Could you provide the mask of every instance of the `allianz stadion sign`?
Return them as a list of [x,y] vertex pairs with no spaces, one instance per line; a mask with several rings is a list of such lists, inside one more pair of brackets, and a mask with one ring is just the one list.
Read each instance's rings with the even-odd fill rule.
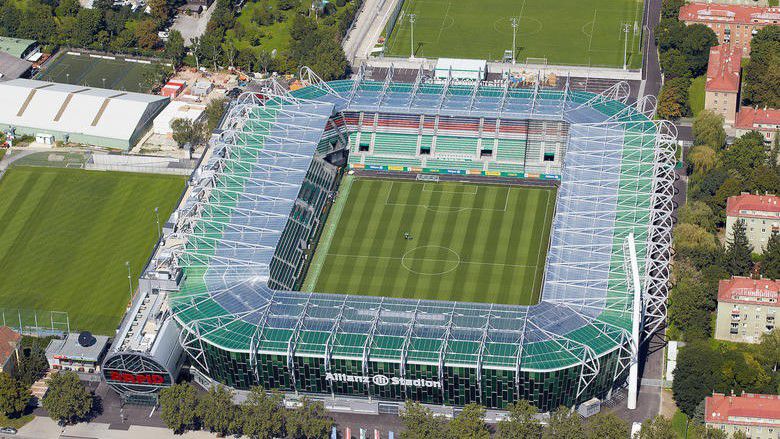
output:
[[441,388],[441,383],[437,381],[421,379],[410,379],[394,377],[389,377],[385,375],[379,374],[371,376],[357,375],[352,375],[340,373],[332,373],[328,372],[325,377],[326,381],[333,383],[349,383],[351,382],[367,384],[373,384],[379,386],[396,385],[394,386],[414,387]]

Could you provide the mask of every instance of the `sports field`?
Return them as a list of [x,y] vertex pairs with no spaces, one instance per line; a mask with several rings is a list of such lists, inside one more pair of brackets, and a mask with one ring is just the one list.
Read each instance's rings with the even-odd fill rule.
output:
[[12,167],[0,180],[0,308],[68,312],[72,329],[89,330],[100,334],[113,335],[129,300],[129,290],[125,260],[130,262],[134,284],[157,239],[157,228],[154,208],[158,206],[161,222],[169,216],[184,187],[185,179],[180,177],[124,173],[96,172],[73,169],[26,167]]
[[505,50],[511,50],[513,31],[510,20],[513,16],[518,19],[516,56],[517,62],[525,62],[526,58],[546,58],[549,64],[584,65],[622,67],[625,38],[622,25],[629,24],[628,53],[630,66],[638,69],[641,65],[641,34],[643,5],[642,0],[448,0],[406,0],[386,47],[387,55],[407,57],[411,55],[410,14],[415,14],[414,33],[415,56],[433,58],[443,57],[500,60]]
[[541,285],[555,199],[555,190],[547,188],[472,184],[449,182],[426,182],[346,177],[329,217],[303,289],[310,291],[424,299],[517,304],[537,303]]
[[153,88],[156,77],[155,73],[160,65],[124,61],[122,57],[118,55],[115,60],[92,57],[84,52],[79,55],[64,53],[56,59],[35,78],[40,80],[134,92],[147,92]]

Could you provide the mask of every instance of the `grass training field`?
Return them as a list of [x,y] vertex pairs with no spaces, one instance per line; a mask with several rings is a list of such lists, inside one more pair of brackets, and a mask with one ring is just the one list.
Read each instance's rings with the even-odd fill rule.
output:
[[[538,302],[555,200],[555,190],[550,188],[488,185],[447,182],[432,183],[415,181],[368,179],[347,177],[333,207],[308,273],[304,289],[310,291],[410,298],[510,304],[531,304]],[[409,232],[411,239],[404,238]]]
[[500,60],[505,50],[511,50],[513,34],[510,18],[518,17],[516,60],[524,63],[527,58],[546,58],[549,64],[607,66],[622,67],[625,38],[623,23],[629,24],[628,53],[630,66],[638,69],[641,65],[641,34],[643,5],[642,0],[519,0],[405,0],[402,11],[387,42],[386,55],[408,57],[411,49],[409,13],[415,14],[414,34],[415,56],[433,58],[443,57]]
[[75,55],[64,53],[56,59],[35,78],[40,80],[134,92],[147,92],[153,88],[156,76],[155,72],[160,68],[158,64],[145,64],[125,61],[119,56],[112,60],[92,57],[86,53]]
[[72,329],[89,330],[100,334],[113,335],[129,300],[129,290],[125,260],[130,262],[134,286],[157,238],[157,228],[154,208],[159,207],[160,221],[165,221],[172,211],[184,187],[185,179],[181,177],[32,167],[12,167],[0,180],[0,308],[68,312]]

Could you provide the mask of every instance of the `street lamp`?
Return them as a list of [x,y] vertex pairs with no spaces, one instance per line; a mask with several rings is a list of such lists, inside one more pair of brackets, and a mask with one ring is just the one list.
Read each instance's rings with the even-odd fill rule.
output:
[[512,55],[512,64],[514,65],[516,62],[516,35],[517,29],[519,25],[519,21],[517,17],[512,17],[510,20],[511,25],[513,29]]
[[131,271],[130,266],[130,262],[126,260],[125,264],[127,269],[127,276],[129,288],[129,291],[130,301],[132,301],[133,294],[132,281]]
[[623,31],[625,35],[623,59],[623,70],[627,70],[627,49],[628,35],[630,27],[629,23],[624,23],[623,27]]
[[411,52],[410,55],[410,59],[414,59],[415,58],[414,53],[414,24],[416,20],[416,14],[409,14],[409,20],[411,28],[410,43]]
[[160,208],[156,207],[154,209],[156,220],[158,235],[158,241],[161,237],[161,232],[159,214],[159,209]]

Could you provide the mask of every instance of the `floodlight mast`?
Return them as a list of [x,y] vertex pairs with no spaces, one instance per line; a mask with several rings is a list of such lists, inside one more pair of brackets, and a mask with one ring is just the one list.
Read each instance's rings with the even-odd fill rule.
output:
[[627,70],[627,48],[628,36],[630,24],[628,23],[623,23],[624,41],[623,63],[623,70]]
[[412,13],[413,14],[409,14],[409,20],[411,28],[410,39],[410,59],[415,59],[414,50],[414,24],[416,20],[416,14]]
[[516,37],[517,29],[519,25],[519,21],[517,17],[512,17],[510,20],[511,25],[513,29],[512,55],[512,65],[516,64]]

